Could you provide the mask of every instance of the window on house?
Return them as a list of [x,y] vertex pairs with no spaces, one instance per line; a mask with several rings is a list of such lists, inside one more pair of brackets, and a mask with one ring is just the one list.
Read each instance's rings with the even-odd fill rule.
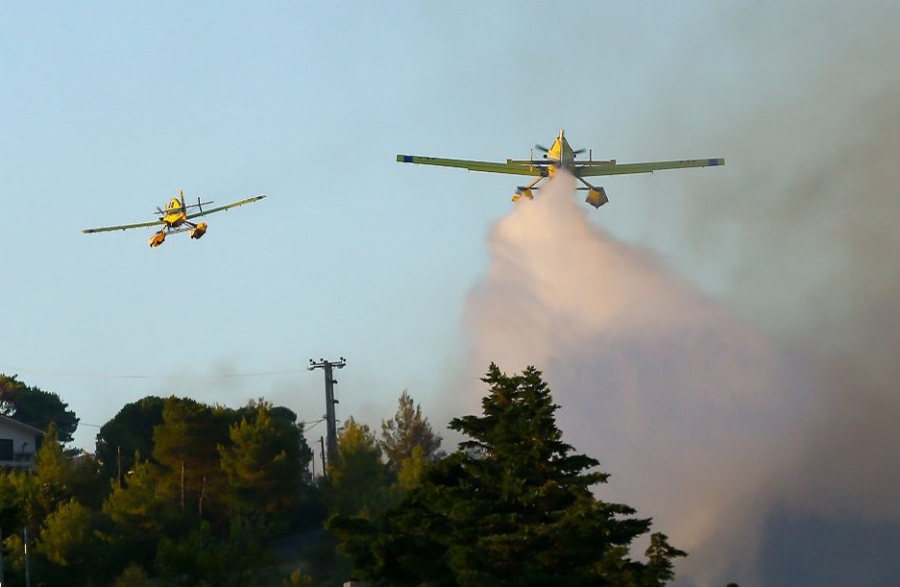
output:
[[14,460],[13,439],[0,439],[0,461],[10,461]]

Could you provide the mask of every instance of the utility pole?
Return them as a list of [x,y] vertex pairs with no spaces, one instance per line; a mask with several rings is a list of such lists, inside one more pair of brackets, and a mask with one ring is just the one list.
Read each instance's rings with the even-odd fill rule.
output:
[[28,530],[26,526],[23,531],[23,541],[25,564],[25,579],[26,587],[31,587],[30,566],[30,562],[28,548]]
[[339,402],[334,399],[334,384],[338,382],[333,378],[333,369],[341,369],[346,365],[346,361],[343,356],[337,361],[330,361],[320,358],[318,362],[310,359],[308,370],[323,369],[325,374],[326,408],[327,440],[327,455],[329,463],[333,462],[334,455],[337,448],[336,427],[336,419],[334,405]]

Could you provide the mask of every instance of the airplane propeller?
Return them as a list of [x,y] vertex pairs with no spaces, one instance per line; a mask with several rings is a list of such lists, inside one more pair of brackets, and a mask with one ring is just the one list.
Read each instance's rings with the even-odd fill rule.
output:
[[[544,158],[547,158],[548,152],[549,154],[549,149],[539,144],[535,144],[535,148],[536,148],[544,153]],[[572,155],[576,156],[585,152],[587,150],[583,148],[582,149],[574,150]]]

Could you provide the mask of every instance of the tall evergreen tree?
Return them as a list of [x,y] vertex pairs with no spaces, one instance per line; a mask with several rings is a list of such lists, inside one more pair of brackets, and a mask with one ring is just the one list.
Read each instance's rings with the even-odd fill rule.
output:
[[231,446],[219,446],[222,468],[227,475],[232,506],[236,512],[274,516],[289,514],[298,499],[302,476],[312,456],[311,452],[302,435],[302,427],[275,415],[271,403],[260,400],[250,404],[257,410],[230,427]]
[[76,501],[72,500],[60,505],[44,522],[34,550],[38,556],[36,567],[40,570],[41,583],[47,585],[86,585],[93,584],[92,578],[108,578],[108,567],[106,559],[106,550],[100,542],[96,529],[102,522],[102,517]]
[[229,429],[234,415],[223,408],[213,407],[185,398],[170,397],[165,400],[163,410],[163,423],[154,428],[154,459],[167,469],[167,474],[160,477],[160,493],[179,505],[182,512],[203,515],[217,510],[222,513],[221,507],[225,502],[226,477],[220,466],[218,446],[230,444]]
[[332,512],[344,515],[373,515],[382,509],[386,501],[386,493],[389,483],[389,471],[381,459],[382,453],[373,433],[367,425],[358,423],[351,417],[344,424],[338,434],[338,447],[333,460],[327,467],[326,498]]
[[[468,437],[453,454],[432,466],[419,486],[408,493],[400,504],[372,521],[336,517],[330,524],[360,571],[369,579],[399,586],[428,585],[471,587],[491,586],[588,585],[644,586],[649,565],[630,559],[628,553],[632,541],[649,530],[650,520],[635,517],[632,507],[597,500],[590,488],[607,480],[607,474],[596,470],[599,461],[579,453],[563,441],[555,420],[556,407],[539,371],[530,366],[520,375],[506,376],[493,363],[483,381],[491,388],[482,402],[482,415],[455,418],[449,426]],[[673,553],[660,551],[661,558]]]
[[442,440],[441,436],[434,432],[427,418],[423,416],[420,405],[414,403],[407,390],[404,390],[399,399],[397,412],[393,417],[381,423],[382,437],[380,445],[383,450],[389,465],[394,472],[399,472],[403,466],[404,461],[413,456],[414,449],[418,448],[421,453],[420,457],[431,462],[438,454]]
[[74,469],[74,464],[65,454],[58,439],[55,424],[50,424],[35,457],[35,476],[38,489],[36,497],[38,515],[42,518],[48,516],[60,505],[72,497],[72,480]]
[[136,563],[150,569],[154,559],[156,546],[162,538],[175,536],[181,531],[180,512],[175,503],[161,498],[157,489],[159,480],[164,473],[163,468],[148,461],[137,462],[130,473],[127,485],[114,484],[112,491],[102,506],[102,510],[111,523],[104,536],[111,559],[119,562],[119,571],[123,570],[126,563]]
[[163,409],[165,400],[159,397],[147,396],[135,402],[127,404],[110,420],[101,427],[96,437],[96,448],[95,453],[101,465],[101,469],[106,479],[114,479],[121,484],[138,459],[150,459],[154,448],[153,437],[155,427],[163,423]]
[[669,544],[667,535],[657,532],[650,535],[650,544],[645,553],[647,557],[647,580],[643,583],[649,587],[663,586],[675,577],[673,559],[687,556],[686,552],[673,547]]

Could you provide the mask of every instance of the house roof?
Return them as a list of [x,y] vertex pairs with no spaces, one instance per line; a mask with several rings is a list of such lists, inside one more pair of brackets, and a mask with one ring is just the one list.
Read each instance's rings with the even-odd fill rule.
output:
[[43,435],[44,431],[4,415],[0,415],[0,427],[6,426],[7,427],[15,428],[38,435]]

